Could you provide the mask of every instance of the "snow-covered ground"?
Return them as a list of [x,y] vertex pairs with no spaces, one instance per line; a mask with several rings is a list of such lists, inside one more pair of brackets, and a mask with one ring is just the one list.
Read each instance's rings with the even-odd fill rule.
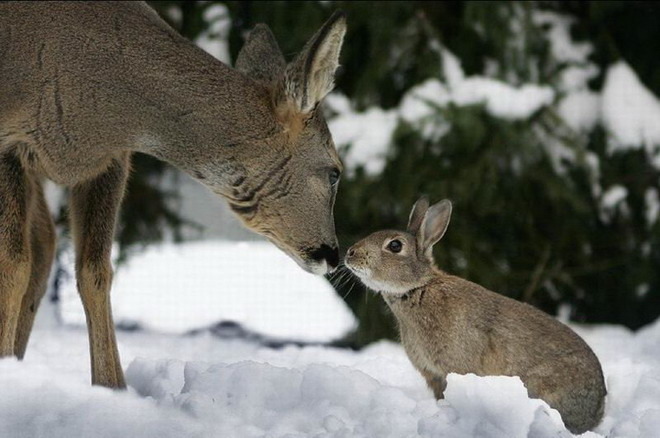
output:
[[[268,242],[237,242],[216,240],[176,244],[166,243],[150,247],[116,269],[112,292],[113,315],[116,323],[125,326],[136,326],[167,333],[183,333],[207,327],[222,321],[234,321],[253,331],[273,337],[312,342],[324,342],[340,338],[355,328],[356,321],[354,316],[326,279],[305,272],[288,256]],[[68,324],[85,325],[85,317],[72,274],[60,282],[61,319]],[[72,273],[74,257],[71,251],[63,256],[65,268]]]
[[[118,332],[118,342],[129,388],[120,392],[91,386],[87,340],[83,313],[71,278],[63,284],[60,316],[66,325],[44,324],[44,313],[54,309],[43,307],[24,362],[0,359],[0,438],[150,437],[387,438],[435,437],[464,438],[570,437],[557,413],[539,400],[529,399],[520,380],[509,377],[450,376],[445,400],[436,401],[397,343],[380,342],[358,352],[319,346],[295,346],[273,349],[242,339],[220,339],[207,331],[185,334],[229,319],[266,336],[308,341],[326,341],[339,338],[353,327],[356,321],[325,279],[309,276],[271,245],[263,243],[200,242],[151,248],[117,271],[113,292],[113,311],[118,323],[142,326],[146,331]],[[586,60],[591,46],[571,43],[567,23],[551,15],[537,15],[537,20],[547,23],[555,59],[573,65],[562,74],[561,96],[547,86],[525,84],[514,86],[483,75],[465,76],[458,58],[443,48],[443,77],[431,79],[409,90],[398,108],[355,111],[348,99],[335,93],[326,102],[334,114],[328,121],[337,145],[346,148],[345,161],[349,171],[362,165],[370,176],[382,172],[396,126],[402,119],[428,136],[438,140],[450,128],[435,111],[450,104],[459,106],[480,103],[496,118],[523,120],[540,110],[556,105],[559,114],[577,133],[601,124],[613,135],[612,150],[642,146],[660,162],[658,150],[660,103],[624,62],[609,67],[603,91],[593,93],[586,85],[595,68]],[[660,320],[636,333],[617,326],[575,327],[601,359],[609,392],[603,424],[583,437],[660,438]],[[226,37],[230,22],[225,8],[213,6],[204,12],[215,24],[196,41],[216,57],[228,61]],[[624,204],[627,193],[618,185],[603,190],[603,216]],[[658,194],[650,188],[646,195],[649,225],[659,217]]]
[[[239,340],[218,339],[207,333],[190,336],[137,332],[119,332],[119,346],[130,390],[121,392],[90,386],[86,332],[81,328],[36,329],[25,360],[0,359],[0,436],[33,438],[114,437],[306,437],[372,437],[376,438],[433,437],[569,437],[557,414],[539,400],[530,400],[519,379],[503,377],[450,376],[445,400],[436,402],[398,344],[383,341],[358,352],[320,347],[290,347],[274,350]],[[605,419],[595,432],[588,432],[584,437],[657,437],[660,430],[660,321],[636,333],[614,326],[577,329],[601,358],[609,391]]]
[[[154,247],[131,259],[128,264],[117,271],[112,304],[118,323],[134,322],[148,330],[118,333],[119,348],[129,387],[127,392],[91,387],[87,341],[82,310],[72,280],[63,282],[60,310],[64,325],[44,324],[52,307],[42,306],[25,361],[0,359],[0,437],[60,438],[89,437],[262,437],[368,438],[448,437],[570,437],[557,413],[540,400],[530,400],[518,378],[451,375],[444,401],[436,402],[398,343],[380,342],[358,352],[314,345],[268,348],[250,340],[221,338],[205,330],[189,333],[228,319],[267,337],[312,341],[325,341],[339,338],[353,327],[356,321],[325,279],[304,273],[289,258],[267,243],[207,241]],[[588,341],[602,361],[609,392],[604,422],[586,437],[657,437],[660,430],[660,320],[637,334],[616,326],[581,327],[576,330]]]

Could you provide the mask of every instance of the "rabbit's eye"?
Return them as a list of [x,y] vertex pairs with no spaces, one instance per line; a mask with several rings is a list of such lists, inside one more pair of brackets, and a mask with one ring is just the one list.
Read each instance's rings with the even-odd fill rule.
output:
[[388,250],[394,253],[399,253],[401,250],[403,245],[401,241],[396,239],[391,241],[390,241],[387,246]]

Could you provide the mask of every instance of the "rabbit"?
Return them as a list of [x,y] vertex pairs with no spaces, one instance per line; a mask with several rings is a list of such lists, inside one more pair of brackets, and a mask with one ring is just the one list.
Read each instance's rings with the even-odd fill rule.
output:
[[603,416],[606,390],[600,363],[590,347],[571,329],[536,308],[490,291],[474,283],[444,272],[435,266],[432,248],[443,236],[449,224],[452,208],[450,200],[444,200],[430,207],[427,197],[422,197],[413,207],[406,232],[388,230],[375,232],[348,249],[345,258],[345,266],[369,288],[381,293],[397,320],[402,344],[412,363],[425,379],[437,399],[443,399],[447,373],[519,376],[528,389],[530,397],[541,398],[560,413],[567,428],[574,433],[582,433],[598,425]]

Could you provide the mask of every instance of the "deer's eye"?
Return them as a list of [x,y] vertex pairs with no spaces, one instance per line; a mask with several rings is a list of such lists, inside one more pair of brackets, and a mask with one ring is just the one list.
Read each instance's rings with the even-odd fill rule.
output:
[[330,171],[329,178],[330,184],[333,186],[337,184],[341,175],[339,170],[335,168]]
[[403,244],[400,240],[397,239],[390,241],[387,246],[387,249],[393,253],[399,253],[402,249]]

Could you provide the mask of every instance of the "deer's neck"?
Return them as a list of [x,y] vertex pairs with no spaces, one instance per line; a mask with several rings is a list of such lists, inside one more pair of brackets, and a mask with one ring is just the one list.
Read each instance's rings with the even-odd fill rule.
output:
[[276,127],[268,113],[269,96],[266,90],[237,71],[223,64],[189,45],[182,45],[177,59],[166,59],[158,65],[136,73],[135,83],[145,84],[139,93],[142,108],[146,108],[144,136],[137,142],[139,150],[158,157],[185,170],[196,169],[200,163],[232,157],[240,154],[245,145],[272,136]]
[[251,150],[250,145],[258,144],[276,134],[278,126],[272,115],[270,94],[264,86],[222,63],[203,51],[158,20],[154,22],[153,16],[136,17],[144,22],[132,24],[138,27],[148,26],[137,39],[122,42],[122,51],[117,54],[118,64],[112,86],[117,88],[125,101],[133,104],[136,108],[126,108],[128,112],[138,111],[135,122],[127,121],[133,127],[134,143],[137,150],[160,158],[195,176],[199,169],[212,163],[216,165],[260,152]]

